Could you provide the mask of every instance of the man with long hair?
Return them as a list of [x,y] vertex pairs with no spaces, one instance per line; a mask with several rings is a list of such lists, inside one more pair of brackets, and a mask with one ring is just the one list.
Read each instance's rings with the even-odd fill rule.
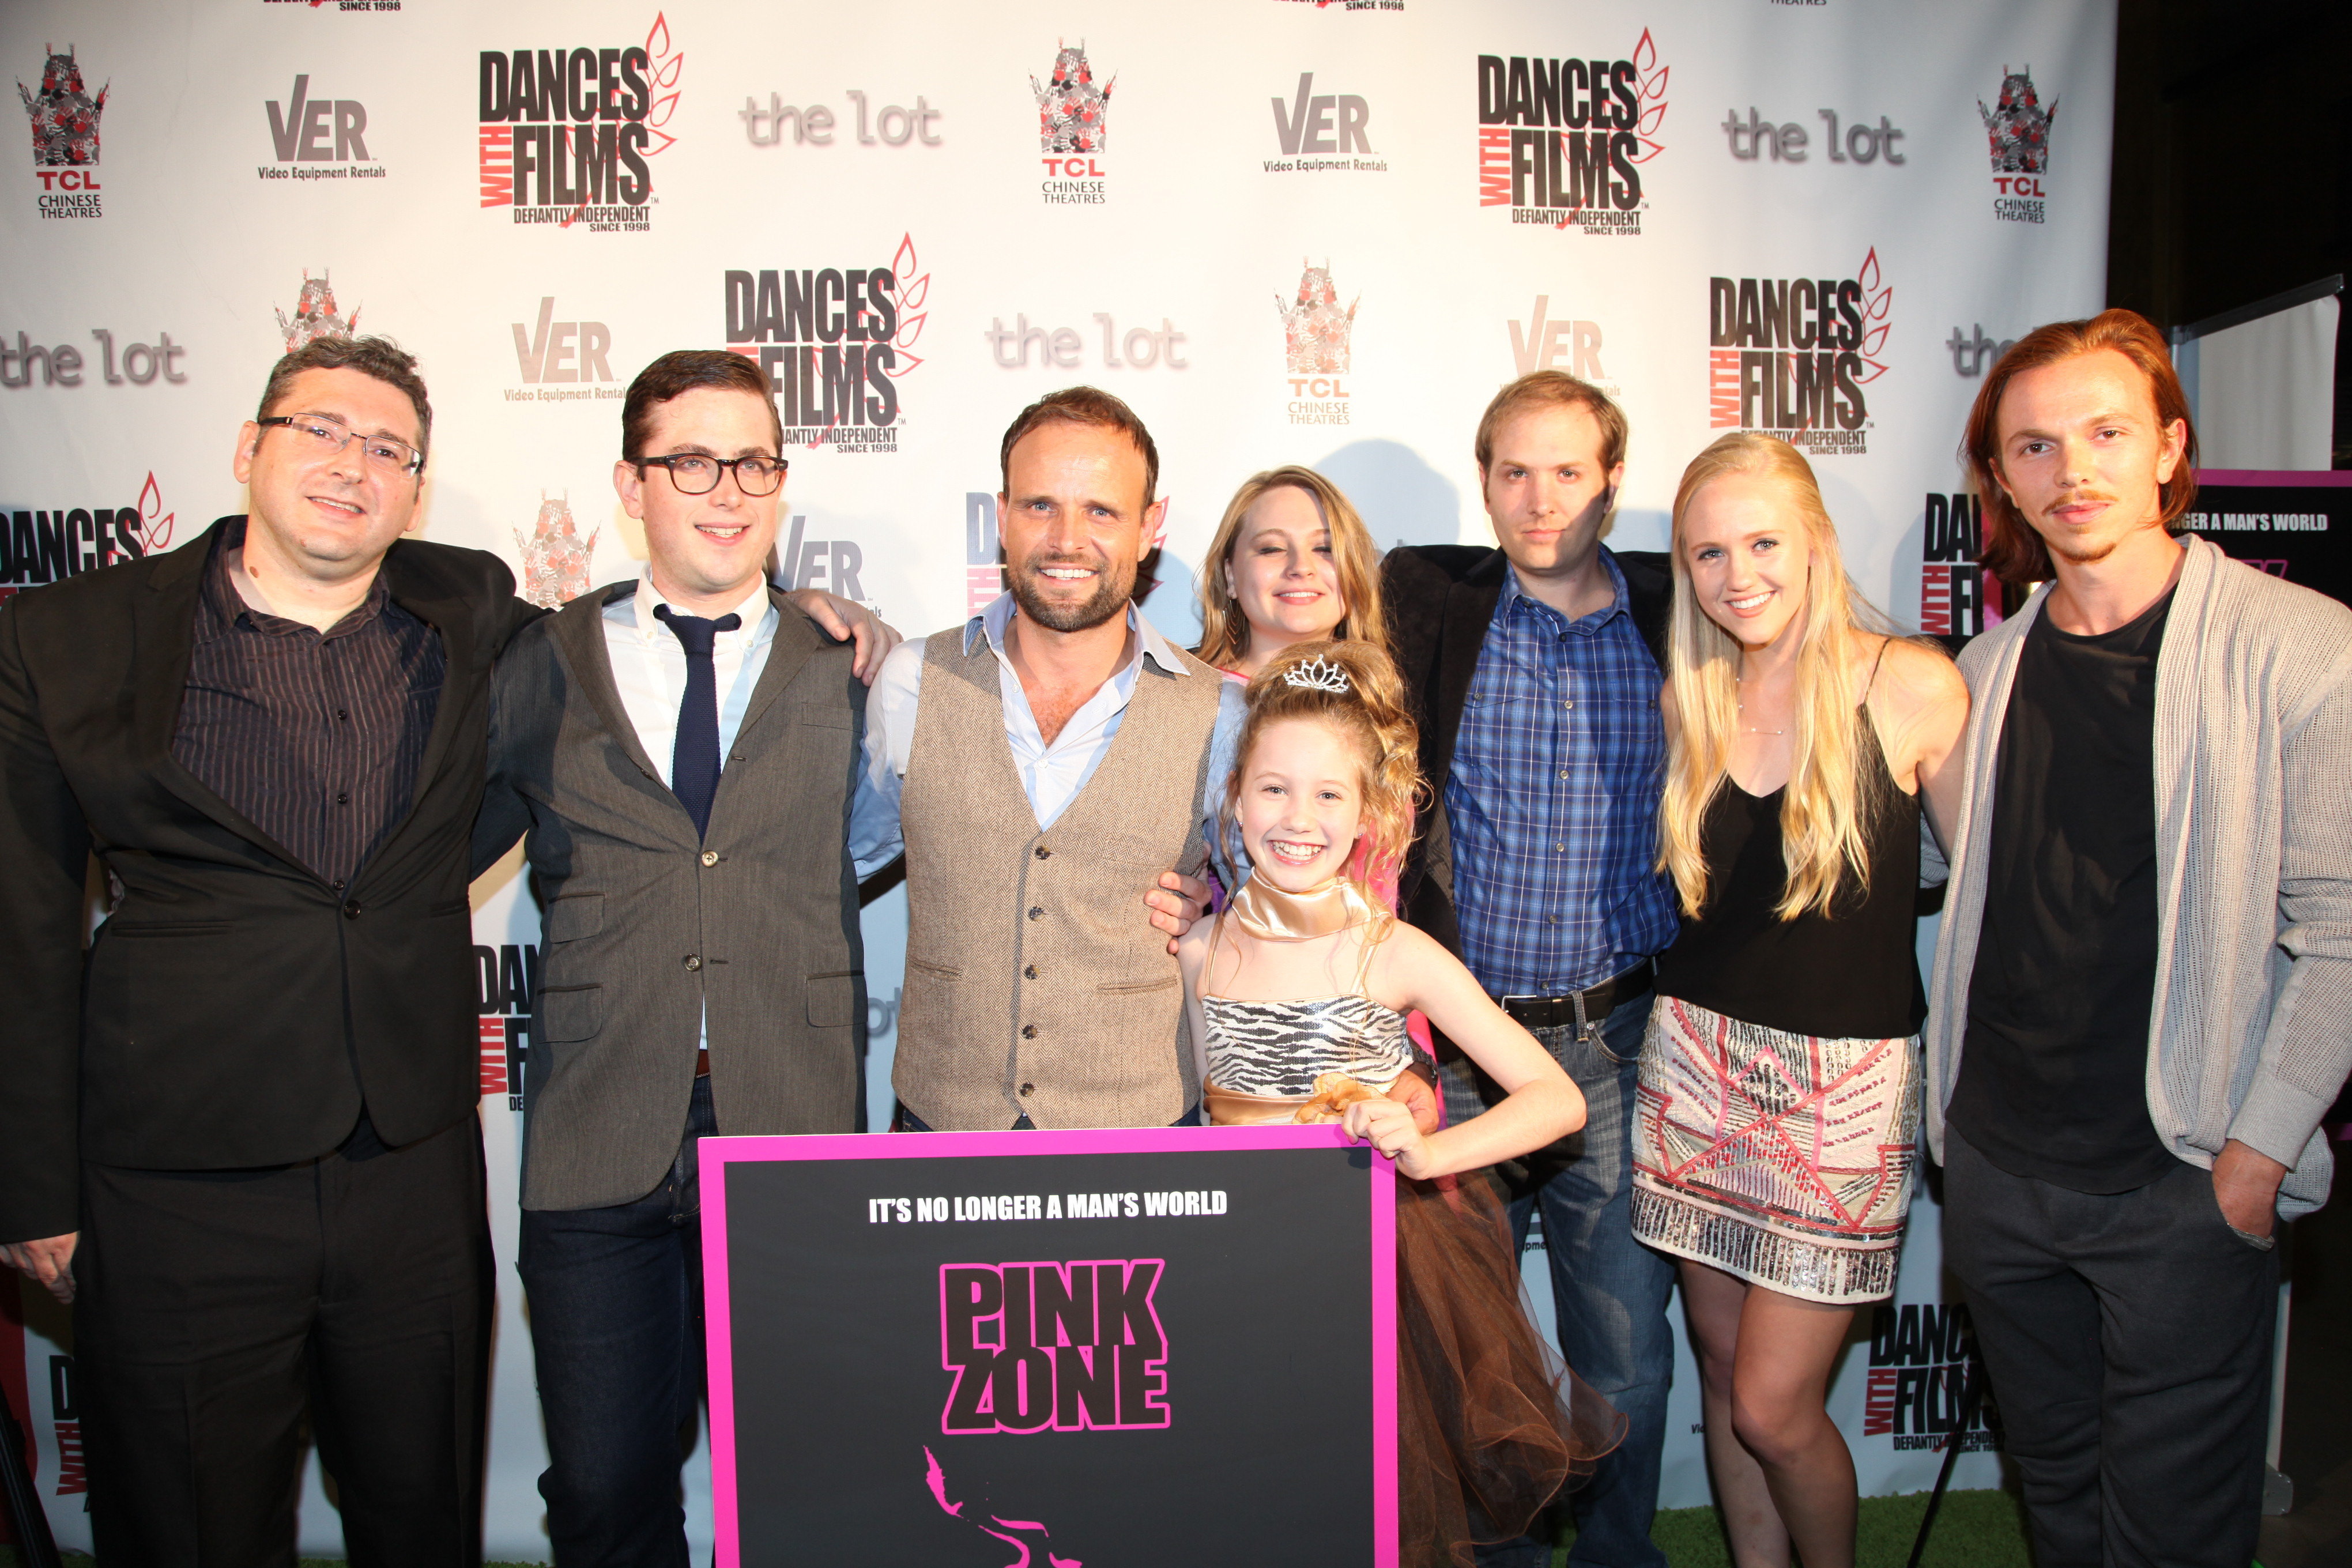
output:
[[1945,1257],[1965,1289],[2043,1568],[2156,1563],[2243,1568],[2256,1547],[2277,1276],[2274,1226],[2324,1202],[2332,1163],[2319,1124],[2352,1065],[2352,826],[2342,782],[2352,771],[2352,610],[2174,533],[2194,494],[2195,435],[2160,333],[2129,310],[2032,331],[1993,367],[1969,414],[1964,447],[1982,496],[1988,568],[2011,584],[2041,584],[2021,612],[1969,645],[1959,661],[1975,700],[1926,1042],[1927,1124],[1946,1172]]

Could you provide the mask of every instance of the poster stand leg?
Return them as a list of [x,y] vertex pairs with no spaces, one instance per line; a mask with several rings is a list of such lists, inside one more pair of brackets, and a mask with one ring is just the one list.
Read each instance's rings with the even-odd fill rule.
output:
[[1947,1437],[1938,1478],[1930,1495],[1922,1521],[1906,1568],[1919,1568],[1940,1503],[1946,1494],[1969,1427],[1975,1415],[1982,1397],[1984,1372],[1981,1361],[1975,1361],[1970,1365],[1954,1429]]
[[0,1471],[5,1471],[5,1488],[10,1523],[27,1568],[59,1568],[58,1553],[31,1473],[24,1431],[5,1402],[0,1402]]

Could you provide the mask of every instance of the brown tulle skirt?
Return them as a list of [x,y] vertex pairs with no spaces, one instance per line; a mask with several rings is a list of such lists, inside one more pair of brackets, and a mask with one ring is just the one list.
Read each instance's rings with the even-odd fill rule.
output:
[[1398,1177],[1396,1191],[1400,1538],[1402,1568],[1472,1568],[1473,1544],[1506,1541],[1525,1533],[1546,1505],[1621,1441],[1627,1420],[1565,1367],[1535,1330],[1529,1315],[1500,1202],[1484,1172],[1427,1183]]

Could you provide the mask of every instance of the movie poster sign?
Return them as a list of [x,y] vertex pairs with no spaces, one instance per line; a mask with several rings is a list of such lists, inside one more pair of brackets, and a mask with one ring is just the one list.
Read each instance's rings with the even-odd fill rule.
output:
[[2352,604],[2352,553],[2347,553],[2347,539],[2352,539],[2352,471],[2278,471],[2200,468],[2198,491],[2181,527],[2209,540],[2235,559],[2347,604]]
[[700,1146],[714,1501],[719,1568],[826,1562],[910,1562],[943,1568],[995,1568],[1015,1559],[1043,1568],[1194,1568],[1204,1562],[1393,1566],[1396,1542],[1393,1171],[1333,1126],[704,1139]]

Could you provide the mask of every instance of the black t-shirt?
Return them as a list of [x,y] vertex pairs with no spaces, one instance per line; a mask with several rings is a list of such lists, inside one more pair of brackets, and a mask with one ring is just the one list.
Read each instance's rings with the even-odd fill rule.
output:
[[2176,1162],[2151,1123],[2146,1088],[2158,942],[2154,784],[2154,725],[2158,657],[2172,597],[2169,592],[2131,623],[2101,636],[2067,635],[2041,615],[2025,638],[2003,725],[1996,769],[1985,910],[1971,982],[1961,1066],[1947,1116],[1971,1144],[2001,1170],[2084,1193],[2126,1192],[2160,1178]]

